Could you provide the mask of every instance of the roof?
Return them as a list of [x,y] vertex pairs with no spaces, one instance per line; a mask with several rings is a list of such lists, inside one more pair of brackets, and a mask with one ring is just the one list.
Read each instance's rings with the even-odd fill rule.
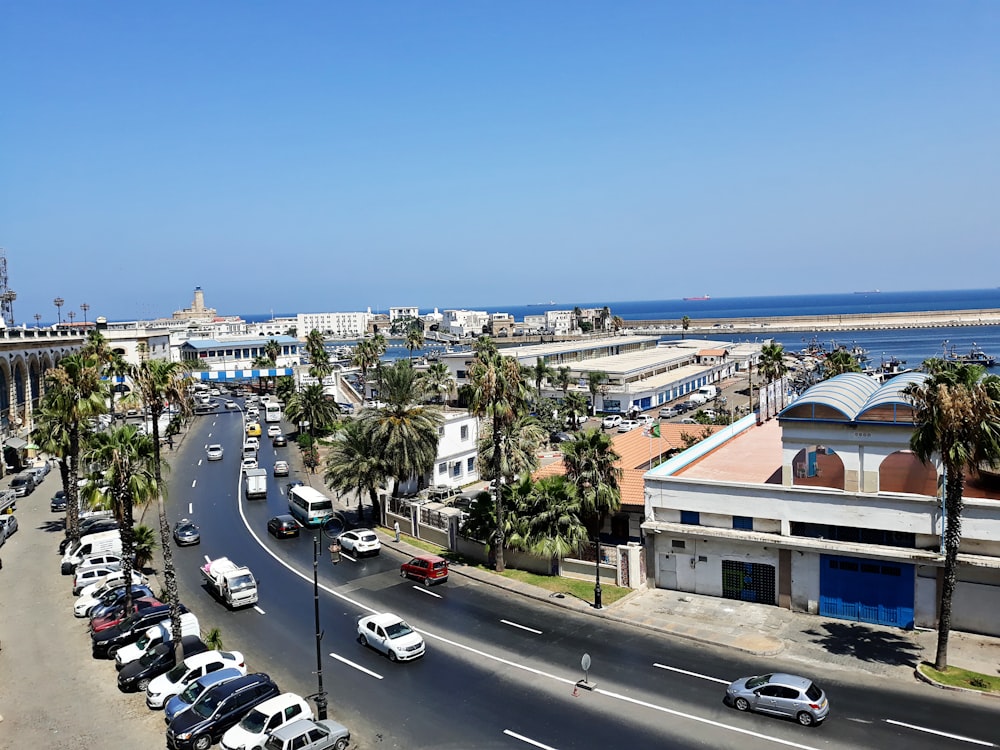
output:
[[299,345],[299,339],[284,335],[276,335],[276,336],[235,339],[221,341],[213,339],[196,339],[187,341],[181,346],[198,350],[252,347],[262,347],[272,340],[276,341],[279,345]]
[[713,356],[717,357],[722,356],[726,356],[729,352],[725,349],[718,348],[714,349],[706,349],[698,351],[698,356]]
[[898,375],[880,384],[874,377],[859,373],[844,373],[812,386],[797,399],[779,413],[779,419],[845,422],[856,422],[860,421],[913,423],[913,404],[904,394],[904,390],[912,384],[923,382],[927,375],[919,372],[911,372]]

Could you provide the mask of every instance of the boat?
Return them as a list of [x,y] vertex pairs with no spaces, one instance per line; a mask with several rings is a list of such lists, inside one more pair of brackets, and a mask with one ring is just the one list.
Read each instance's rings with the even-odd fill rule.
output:
[[962,364],[977,365],[989,368],[996,366],[997,361],[996,357],[987,354],[974,342],[967,354],[958,354],[955,350],[955,345],[948,346],[948,342],[945,341],[943,347],[946,361]]
[[880,293],[880,289],[871,289],[873,290],[855,291],[854,294],[876,294]]
[[705,295],[701,296],[684,297],[682,301],[707,301],[711,299],[709,295]]

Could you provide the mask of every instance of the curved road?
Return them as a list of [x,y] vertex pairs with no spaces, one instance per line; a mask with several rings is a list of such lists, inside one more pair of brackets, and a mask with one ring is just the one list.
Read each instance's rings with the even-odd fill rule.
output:
[[[908,748],[989,747],[996,735],[997,705],[919,686],[897,686],[839,672],[827,678],[813,665],[797,665],[670,640],[658,634],[527,600],[454,574],[447,584],[429,589],[398,577],[401,556],[385,548],[378,557],[332,565],[320,540],[320,600],[324,686],[329,695],[330,715],[350,726],[362,748],[594,748],[598,747],[883,748],[905,743]],[[250,501],[241,498],[239,463],[243,434],[241,412],[229,410],[197,419],[173,460],[168,504],[173,520],[188,515],[201,526],[202,544],[174,552],[182,598],[200,617],[204,626],[220,626],[227,646],[247,653],[249,669],[269,672],[283,688],[306,694],[316,691],[312,572],[313,532],[280,542],[266,533],[266,519],[288,510],[283,490],[288,479],[269,477],[268,498]],[[725,684],[737,677],[777,669],[810,674],[831,696],[832,716],[823,726],[811,730],[773,717],[740,714],[722,705]],[[356,641],[356,619],[369,611],[388,611],[399,613],[423,633],[429,647],[425,657],[409,664],[394,664]],[[231,612],[208,594],[196,569],[205,557],[227,556],[251,567],[261,586],[258,608]],[[583,653],[591,654],[593,691],[574,690]],[[264,434],[259,455],[260,467],[270,470],[276,457],[296,447],[274,449]],[[211,442],[223,444],[225,460],[207,463],[204,448]]]

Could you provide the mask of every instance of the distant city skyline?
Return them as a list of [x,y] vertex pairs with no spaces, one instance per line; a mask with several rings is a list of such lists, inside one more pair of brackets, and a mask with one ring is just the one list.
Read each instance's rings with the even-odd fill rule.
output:
[[533,2],[417,4],[392,0],[374,4],[192,2],[161,4],[10,0],[0,12],[0,73],[5,109],[0,132],[0,248],[5,249],[16,323],[57,320],[53,298],[63,297],[62,318],[155,319],[189,304],[190,290],[201,285],[219,313],[386,309],[391,305],[485,308],[552,300],[652,299],[970,288],[990,283],[1000,248],[1000,140],[1000,3],[983,1],[791,2]]

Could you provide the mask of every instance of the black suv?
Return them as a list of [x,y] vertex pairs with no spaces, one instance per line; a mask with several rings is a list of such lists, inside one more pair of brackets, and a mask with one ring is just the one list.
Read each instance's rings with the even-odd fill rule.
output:
[[[96,633],[91,633],[92,639],[93,657],[98,658],[113,658],[121,647],[129,644],[139,639],[146,630],[156,624],[170,617],[169,604],[164,604],[139,611],[134,613],[113,627]],[[184,605],[180,605],[180,611],[185,614],[188,610]]]
[[[166,641],[155,646],[138,659],[124,665],[118,675],[118,688],[124,692],[145,691],[152,679],[172,669],[176,664],[176,657],[173,641]],[[183,658],[207,651],[207,646],[196,636],[183,636],[181,640]]]
[[239,722],[253,707],[279,694],[279,688],[266,673],[254,673],[233,679],[211,688],[186,710],[176,715],[170,723],[166,734],[168,747],[172,750],[206,750],[213,744],[219,741],[224,733]]

